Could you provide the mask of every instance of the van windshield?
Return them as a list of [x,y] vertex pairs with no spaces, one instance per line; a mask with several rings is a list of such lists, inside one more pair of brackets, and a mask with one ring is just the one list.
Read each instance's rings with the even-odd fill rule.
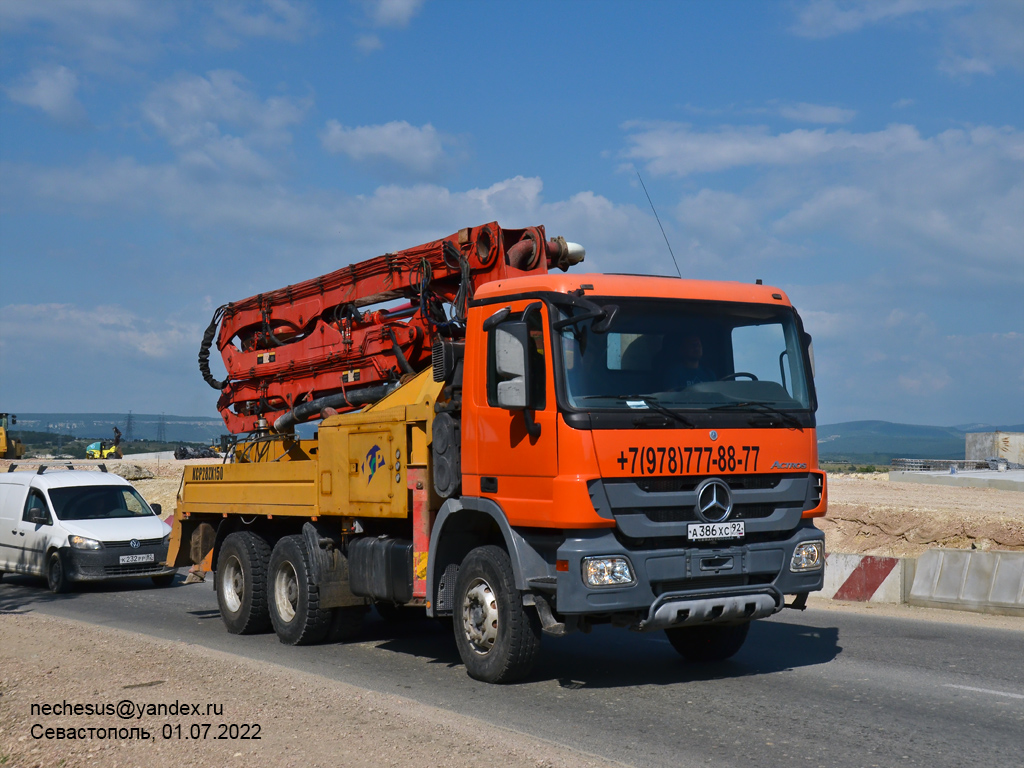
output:
[[[671,300],[591,299],[599,304],[614,303],[620,307],[606,332],[595,332],[589,319],[565,326],[559,331],[568,406],[590,410],[650,407],[650,401],[678,410],[739,409],[809,410],[812,406],[808,367],[796,315],[790,308],[756,304]],[[560,317],[569,319],[575,310],[563,309]]]
[[113,486],[88,486],[53,488],[48,491],[56,517],[62,520],[86,520],[143,517],[156,515],[141,496],[133,487]]

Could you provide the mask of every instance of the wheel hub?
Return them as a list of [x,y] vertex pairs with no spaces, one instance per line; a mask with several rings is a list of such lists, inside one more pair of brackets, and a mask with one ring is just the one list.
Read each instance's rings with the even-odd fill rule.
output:
[[274,597],[278,613],[284,621],[289,622],[295,618],[299,594],[298,581],[294,567],[290,562],[283,562],[280,567],[274,579]]
[[463,628],[467,639],[475,652],[482,655],[488,653],[493,647],[498,635],[498,612],[496,599],[490,586],[485,580],[477,578],[471,584],[466,594],[462,608]]
[[223,596],[226,607],[233,613],[237,612],[241,607],[244,588],[244,578],[241,566],[236,557],[231,557],[225,565]]

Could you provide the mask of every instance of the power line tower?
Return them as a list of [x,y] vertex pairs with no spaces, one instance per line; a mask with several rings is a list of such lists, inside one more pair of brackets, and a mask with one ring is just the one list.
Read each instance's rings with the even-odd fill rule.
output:
[[163,413],[161,413],[157,425],[156,440],[161,443],[166,442],[166,431],[165,418]]
[[132,412],[130,410],[126,419],[125,428],[125,442],[131,442],[134,438],[134,420]]

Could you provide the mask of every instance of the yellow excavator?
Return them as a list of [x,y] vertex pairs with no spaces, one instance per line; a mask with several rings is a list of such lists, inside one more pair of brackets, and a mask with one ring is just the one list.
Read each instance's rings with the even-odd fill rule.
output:
[[20,459],[24,454],[25,450],[24,445],[21,441],[14,438],[11,433],[10,428],[18,423],[14,414],[0,413],[0,458],[11,459]]

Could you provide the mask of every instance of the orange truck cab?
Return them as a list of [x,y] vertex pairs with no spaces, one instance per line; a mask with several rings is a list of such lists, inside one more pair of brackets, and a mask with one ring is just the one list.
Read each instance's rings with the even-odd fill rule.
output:
[[[785,294],[768,286],[621,275],[548,275],[501,280],[481,287],[470,305],[464,349],[449,353],[447,371],[435,351],[435,376],[449,383],[437,409],[453,417],[434,419],[435,489],[448,496],[432,529],[428,603],[432,614],[459,613],[458,590],[446,591],[468,547],[443,546],[451,519],[463,530],[500,529],[517,587],[535,607],[546,629],[558,634],[605,621],[639,630],[665,629],[683,655],[725,657],[739,649],[750,622],[783,609],[786,595],[796,595],[796,607],[823,584],[824,538],[812,518],[826,514],[825,474],[818,470],[810,338]],[[439,461],[436,446],[461,443],[461,468]]]

